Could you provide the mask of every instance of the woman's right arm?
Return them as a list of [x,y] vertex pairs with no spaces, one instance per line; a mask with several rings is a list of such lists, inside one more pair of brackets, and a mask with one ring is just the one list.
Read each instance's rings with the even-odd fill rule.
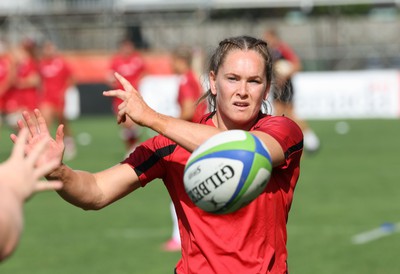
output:
[[[87,210],[92,209],[100,209],[138,188],[140,185],[138,177],[133,169],[127,164],[119,164],[106,170],[96,173],[91,173],[84,171],[74,170],[62,163],[64,147],[64,136],[62,124],[57,128],[55,139],[51,138],[48,128],[40,111],[36,109],[34,112],[34,117],[28,112],[23,112],[23,120],[18,121],[18,125],[20,129],[29,128],[30,135],[24,149],[25,153],[30,154],[37,143],[44,139],[48,139],[49,141],[46,151],[38,158],[38,164],[56,160],[60,165],[46,176],[47,179],[63,181],[63,187],[59,192],[62,198],[74,205]],[[19,138],[14,134],[11,134],[11,138],[15,144]]]
[[121,198],[140,187],[139,178],[131,167],[127,164],[119,164],[106,170],[96,173],[90,173],[85,171],[73,170],[69,167],[63,164],[46,177],[47,178],[53,180],[59,180],[63,182],[63,188],[57,192],[61,197],[68,202],[76,206],[86,210],[97,210],[102,208]]

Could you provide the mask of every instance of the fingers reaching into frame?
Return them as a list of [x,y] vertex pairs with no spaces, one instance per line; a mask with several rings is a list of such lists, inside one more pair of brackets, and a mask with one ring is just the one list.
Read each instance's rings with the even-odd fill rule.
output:
[[[27,137],[26,137],[29,141],[30,135],[30,134],[28,130],[25,125],[25,124],[22,119],[21,119],[17,121],[17,125],[19,129],[20,132],[25,129],[27,133]],[[19,137],[15,134],[14,133],[10,134],[10,137],[13,143],[15,144],[18,138]]]
[[59,166],[59,160],[58,162],[55,158],[54,160],[44,163],[39,166],[36,167],[34,171],[34,175],[36,179],[38,179],[48,174],[52,171]]
[[24,148],[25,144],[27,141],[29,133],[27,128],[22,128],[17,137],[15,134],[11,134],[11,138],[12,140],[15,144],[12,150],[12,156],[19,157],[24,157]]
[[51,190],[58,190],[62,188],[63,184],[61,181],[39,181],[35,186],[34,192],[39,192]]

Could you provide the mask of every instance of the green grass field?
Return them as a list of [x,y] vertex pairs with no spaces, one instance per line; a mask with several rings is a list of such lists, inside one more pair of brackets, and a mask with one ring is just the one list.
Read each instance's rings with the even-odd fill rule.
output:
[[[311,124],[322,140],[322,150],[314,155],[304,155],[302,163],[302,173],[296,190],[288,225],[289,268],[291,273],[311,274],[316,273],[328,274],[347,273],[379,274],[399,273],[400,234],[394,233],[382,238],[356,246],[351,241],[352,236],[378,227],[387,222],[395,223],[400,222],[400,189],[397,185],[400,181],[399,151],[400,122],[396,120],[349,120],[350,131],[343,136],[335,132],[336,121],[312,121]],[[161,244],[170,237],[171,223],[169,211],[169,198],[161,182],[157,181],[100,211],[84,211],[66,203],[54,193],[42,193],[33,197],[25,206],[25,229],[19,247],[11,259],[0,265],[1,274],[61,274],[82,273],[91,274],[125,273],[156,274],[173,273],[174,266],[179,257],[179,253],[165,253],[160,248]],[[71,123],[75,134],[86,132],[93,137],[89,146],[79,146],[79,157],[67,163],[74,168],[92,171],[97,171],[118,163],[124,156],[124,148],[118,136],[118,129],[113,117],[84,117]],[[0,140],[0,160],[6,159],[10,153],[11,143],[8,138],[9,130],[2,128]]]

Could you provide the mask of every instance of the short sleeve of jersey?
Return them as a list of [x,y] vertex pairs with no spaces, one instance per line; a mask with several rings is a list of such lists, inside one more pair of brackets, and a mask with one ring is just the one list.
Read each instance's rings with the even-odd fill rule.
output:
[[157,178],[161,178],[165,175],[166,162],[171,155],[174,151],[177,145],[170,140],[160,135],[159,135],[145,141],[132,152],[121,164],[129,164],[134,170],[139,178],[141,185],[144,186],[151,181]]
[[300,62],[300,60],[296,53],[286,44],[285,43],[281,43],[279,49],[281,53],[281,54],[284,59],[295,63]]
[[196,78],[195,74],[190,71],[186,73],[186,74],[182,76],[179,85],[178,102],[181,106],[185,100],[190,100],[194,102],[201,96],[202,92],[201,86]]
[[286,117],[280,116],[273,116],[268,118],[260,119],[254,129],[255,130],[264,132],[273,137],[281,146],[284,152],[286,162],[283,167],[288,166],[290,163],[293,155],[299,152],[303,149],[303,135],[301,130],[295,122],[290,119]]

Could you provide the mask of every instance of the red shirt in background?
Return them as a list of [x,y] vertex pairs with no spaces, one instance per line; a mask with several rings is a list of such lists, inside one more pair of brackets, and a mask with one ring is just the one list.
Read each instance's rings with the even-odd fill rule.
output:
[[[140,81],[142,77],[145,70],[145,63],[143,57],[138,53],[136,52],[128,56],[125,56],[117,54],[112,58],[110,68],[111,70],[120,74],[132,84],[135,89],[138,89]],[[123,101],[121,99],[114,97],[113,100],[113,108],[116,113],[118,106]],[[123,88],[117,80],[115,88],[124,90]]]
[[70,82],[72,76],[71,69],[63,58],[59,56],[55,57],[42,59],[39,63],[39,68],[40,74],[42,81],[42,96],[41,103],[45,103],[53,105],[57,110],[62,111],[64,110],[65,100],[65,93],[67,89],[71,83]]
[[[178,98],[177,97],[178,104],[182,107],[183,102],[186,100],[190,100],[196,102],[203,94],[202,87],[198,81],[196,76],[192,71],[188,71],[186,74],[182,75],[179,85]],[[200,121],[201,117],[205,114],[207,109],[207,105],[204,100],[197,105],[192,121],[196,122]]]
[[12,67],[11,68],[12,65],[10,57],[6,55],[4,55],[0,57],[0,111],[2,111],[4,107],[5,95],[6,97],[7,92],[9,92],[9,80]]
[[277,48],[271,49],[271,51],[274,61],[276,61],[282,59],[286,60],[292,63],[299,63],[300,61],[299,57],[297,55],[294,51],[290,46],[283,42],[280,42]]
[[[12,86],[6,96],[5,109],[7,113],[18,111],[24,109],[31,111],[38,107],[38,99],[39,95],[37,87],[32,87],[20,88],[16,86]],[[17,64],[16,71],[16,82],[22,81],[27,78],[35,74],[38,74],[38,70],[34,59],[29,57],[24,63]]]

